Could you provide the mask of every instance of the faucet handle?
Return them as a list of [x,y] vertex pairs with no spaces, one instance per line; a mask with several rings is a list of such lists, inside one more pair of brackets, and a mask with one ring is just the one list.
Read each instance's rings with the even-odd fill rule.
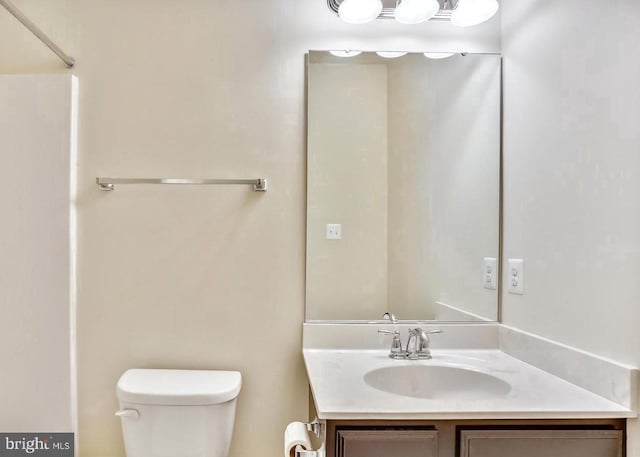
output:
[[443,330],[439,329],[428,330],[416,329],[415,328],[416,333],[417,331],[421,337],[422,341],[421,351],[424,347],[428,348],[430,341],[429,335],[443,333]]
[[379,329],[378,332],[380,334],[389,335],[393,335],[393,338],[390,349],[389,357],[393,359],[397,359],[404,358],[405,354],[402,348],[402,344],[400,336],[400,332],[397,330],[391,330]]

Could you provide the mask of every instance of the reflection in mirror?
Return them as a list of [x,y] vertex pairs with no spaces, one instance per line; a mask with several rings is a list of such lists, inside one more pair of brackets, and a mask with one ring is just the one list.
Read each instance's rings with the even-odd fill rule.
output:
[[402,320],[495,321],[498,317],[498,266],[500,230],[501,57],[497,55],[454,54],[440,59],[412,53],[391,59],[372,53],[348,53],[354,57],[340,57],[321,50],[308,55],[308,154],[306,320],[378,321],[387,310]]

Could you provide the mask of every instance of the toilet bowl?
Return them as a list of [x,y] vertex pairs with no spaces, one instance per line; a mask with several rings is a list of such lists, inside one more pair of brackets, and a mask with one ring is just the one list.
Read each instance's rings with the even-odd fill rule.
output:
[[241,373],[230,371],[171,370],[158,369],[132,369],[125,372],[118,381],[116,390],[121,410],[115,413],[121,420],[126,457],[227,457],[231,443],[235,417],[236,400],[241,388]]

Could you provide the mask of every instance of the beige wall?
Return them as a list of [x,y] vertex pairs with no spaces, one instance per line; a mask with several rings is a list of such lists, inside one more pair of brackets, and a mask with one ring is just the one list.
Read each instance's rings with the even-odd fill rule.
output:
[[[388,199],[387,166],[388,159],[387,134],[387,64],[374,64],[310,63],[308,70],[308,123],[307,236],[306,319],[348,319],[363,320],[379,318],[388,311],[387,294],[387,206]],[[327,223],[339,223],[342,227],[342,240],[326,240],[326,227]]]
[[491,320],[497,320],[497,291],[484,288],[482,271],[483,257],[498,257],[499,225],[500,110],[500,57],[481,55],[454,56],[441,60],[429,60],[420,55],[412,55],[403,62],[389,64],[389,300],[391,309],[400,317],[435,319],[437,300]]
[[72,77],[64,75],[47,76],[0,76],[0,206],[2,216],[0,226],[0,325],[0,358],[2,365],[0,376],[0,429],[4,432],[73,432],[76,428],[75,284],[72,280],[75,266],[75,213],[73,205],[76,160],[77,83]]
[[[288,421],[306,418],[307,390],[301,355],[301,328],[304,312],[305,192],[305,88],[304,55],[309,49],[352,48],[377,49],[500,51],[499,18],[474,29],[461,29],[437,22],[411,28],[387,21],[361,26],[345,25],[328,12],[325,0],[244,0],[225,3],[209,0],[13,0],[79,62],[73,71],[80,79],[79,246],[79,392],[80,452],[83,457],[123,456],[119,422],[112,416],[117,404],[113,387],[122,372],[131,367],[235,368],[243,371],[244,383],[239,403],[232,456],[281,455],[282,431]],[[0,8],[0,73],[66,72],[56,57]],[[98,175],[131,176],[269,177],[271,188],[267,194],[254,194],[243,187],[193,188],[123,187],[110,194],[100,193],[93,182]]]
[[389,300],[392,311],[400,319],[435,319],[433,304],[437,298],[440,275],[429,260],[429,228],[433,221],[427,209],[432,196],[425,176],[426,170],[432,167],[432,151],[423,146],[431,132],[431,124],[437,109],[422,87],[430,87],[431,75],[427,70],[429,63],[422,54],[404,57],[398,61],[390,61],[389,66],[388,96],[389,100],[389,167],[388,171],[389,187],[389,278]]
[[[94,457],[123,455],[118,424],[113,417],[115,380],[130,366],[165,366],[242,369],[244,378],[232,455],[279,455],[283,425],[306,414],[306,382],[299,353],[304,294],[304,53],[309,49],[339,48],[500,51],[499,18],[477,28],[460,29],[441,23],[409,28],[388,22],[356,27],[345,25],[326,13],[325,1],[241,1],[228,4],[202,0],[14,0],[79,61],[75,72],[81,80],[80,107],[79,359],[81,455]],[[637,90],[640,4],[634,0],[606,3],[589,0],[546,2],[507,0],[503,2],[506,65],[505,210],[505,257],[525,257],[525,296],[504,295],[504,322],[619,360],[640,365],[639,299],[640,249],[638,131],[640,102]],[[171,189],[123,188],[108,196],[97,191],[92,180],[98,175],[269,176],[273,188],[265,195],[253,195],[242,189]],[[0,73],[64,72],[57,58],[0,9]]]
[[[640,94],[637,83],[640,79],[640,39],[640,1],[601,2],[594,0],[572,0],[560,2],[542,2],[531,0],[509,0],[503,4],[503,39],[505,59],[505,205],[504,241],[505,257],[525,258],[525,296],[503,294],[504,323],[619,361],[640,366],[640,212]],[[629,456],[640,455],[640,425],[635,421],[631,427]]]

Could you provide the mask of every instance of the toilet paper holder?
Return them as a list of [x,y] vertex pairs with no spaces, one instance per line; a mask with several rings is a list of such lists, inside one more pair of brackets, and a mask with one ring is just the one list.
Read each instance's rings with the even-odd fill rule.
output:
[[[322,438],[323,428],[323,423],[316,419],[316,420],[304,424],[309,432],[314,434],[318,438]],[[301,447],[302,446],[297,446],[295,452],[295,457],[323,457],[324,453],[318,450],[308,450]]]

